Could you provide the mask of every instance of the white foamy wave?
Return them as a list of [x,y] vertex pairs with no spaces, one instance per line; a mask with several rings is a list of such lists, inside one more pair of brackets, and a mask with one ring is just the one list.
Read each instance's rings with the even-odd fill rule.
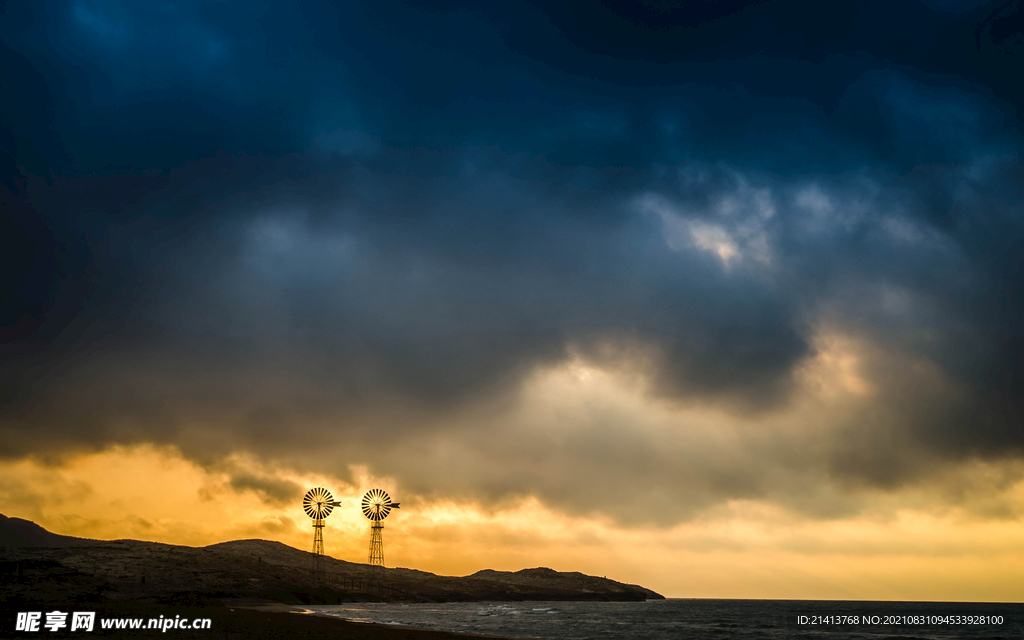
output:
[[517,615],[521,613],[519,610],[512,606],[508,605],[493,605],[477,610],[476,614],[480,616],[494,616]]

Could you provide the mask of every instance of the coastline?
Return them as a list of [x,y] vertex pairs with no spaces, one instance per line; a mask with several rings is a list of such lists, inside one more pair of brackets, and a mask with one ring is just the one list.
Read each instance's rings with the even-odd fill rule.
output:
[[[395,631],[424,632],[422,640],[453,638],[472,639],[511,640],[507,637],[497,635],[443,631],[435,629],[405,625],[390,625],[356,621],[298,606],[277,602],[273,603],[234,605],[232,609],[246,609],[263,613],[286,614],[309,616],[345,623],[348,634],[343,637],[350,638],[362,637],[352,633],[353,625],[358,628],[372,631],[372,636],[368,635],[367,638],[386,638],[388,632]],[[410,640],[421,637],[409,635]]]
[[8,602],[1,605],[0,638],[25,637],[29,633],[15,631],[18,612],[36,610],[45,611],[96,611],[97,620],[105,618],[139,618],[143,619],[180,617],[184,619],[208,618],[211,622],[209,629],[173,629],[165,633],[158,629],[142,629],[136,631],[100,628],[99,622],[89,635],[104,637],[167,637],[184,640],[305,640],[316,638],[327,640],[510,640],[500,636],[453,632],[394,625],[356,622],[281,603],[222,605],[207,607],[182,607],[123,601],[98,604],[70,603],[11,606]]

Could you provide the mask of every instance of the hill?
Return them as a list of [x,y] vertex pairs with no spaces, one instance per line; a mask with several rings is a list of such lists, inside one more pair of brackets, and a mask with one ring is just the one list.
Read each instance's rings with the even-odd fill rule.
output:
[[0,547],[12,547],[16,548],[38,546],[57,547],[78,544],[89,544],[90,540],[61,535],[50,532],[33,522],[19,518],[10,518],[0,514]]
[[35,602],[127,600],[189,604],[204,604],[228,598],[257,598],[296,603],[331,603],[355,600],[460,601],[497,600],[587,600],[632,601],[663,598],[658,594],[645,588],[576,572],[558,572],[544,567],[514,572],[484,570],[465,577],[443,576],[407,568],[385,569],[385,588],[367,582],[368,565],[325,557],[327,580],[320,584],[311,575],[312,554],[277,542],[262,540],[238,540],[198,548],[132,540],[100,541],[56,535],[27,520],[0,516],[0,539],[5,547],[0,567],[0,602]]

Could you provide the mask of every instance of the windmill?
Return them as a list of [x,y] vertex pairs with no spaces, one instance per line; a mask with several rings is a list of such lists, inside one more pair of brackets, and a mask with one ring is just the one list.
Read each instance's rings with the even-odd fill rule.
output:
[[392,503],[390,498],[386,492],[380,489],[373,489],[365,493],[362,499],[362,510],[365,516],[372,522],[371,529],[371,538],[369,550],[370,580],[379,584],[383,582],[384,570],[384,559],[382,537],[383,521],[387,516],[392,508],[400,508],[399,503]]
[[323,534],[324,520],[340,502],[334,501],[330,492],[323,488],[318,487],[308,491],[303,500],[303,507],[306,513],[313,521],[314,534],[313,551],[313,561],[312,572],[317,582],[323,583],[325,579],[325,573],[323,561],[324,552],[323,545]]

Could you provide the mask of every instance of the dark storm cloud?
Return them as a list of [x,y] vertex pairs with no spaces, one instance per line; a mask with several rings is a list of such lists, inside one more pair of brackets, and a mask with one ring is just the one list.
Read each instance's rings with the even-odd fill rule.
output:
[[[642,366],[653,396],[679,403],[709,403],[750,418],[781,410],[793,401],[797,369],[816,354],[815,332],[824,320],[894,354],[933,364],[961,394],[936,403],[933,388],[901,377],[899,365],[881,358],[870,373],[885,387],[871,411],[829,420],[840,435],[821,449],[831,474],[890,487],[922,471],[912,461],[879,452],[878,442],[904,443],[939,456],[1006,455],[1022,445],[1021,229],[1020,4],[955,2],[860,4],[839,10],[786,3],[622,3],[478,6],[284,4],[79,2],[7,7],[2,68],[19,98],[2,106],[4,166],[2,439],[9,455],[116,442],[167,441],[208,460],[238,448],[298,459],[311,440],[325,444],[312,458],[340,473],[357,458],[398,474],[370,441],[428,443],[424,433],[472,444],[480,471],[453,473],[491,496],[530,491],[586,509],[603,508],[580,497],[612,465],[603,496],[641,477],[694,506],[723,497],[767,496],[766,469],[719,452],[684,472],[644,434],[601,420],[561,441],[566,467],[544,466],[533,446],[467,430],[459,413],[484,401],[510,407],[521,382],[536,371],[578,357],[610,367]],[[294,488],[241,476],[236,482],[276,499]],[[778,459],[803,465],[779,444]],[[500,451],[511,465],[486,465]]]
[[302,488],[294,482],[285,481],[272,477],[262,477],[248,473],[238,473],[231,475],[229,483],[234,490],[248,490],[257,493],[265,503],[278,505],[296,501],[302,494]]

